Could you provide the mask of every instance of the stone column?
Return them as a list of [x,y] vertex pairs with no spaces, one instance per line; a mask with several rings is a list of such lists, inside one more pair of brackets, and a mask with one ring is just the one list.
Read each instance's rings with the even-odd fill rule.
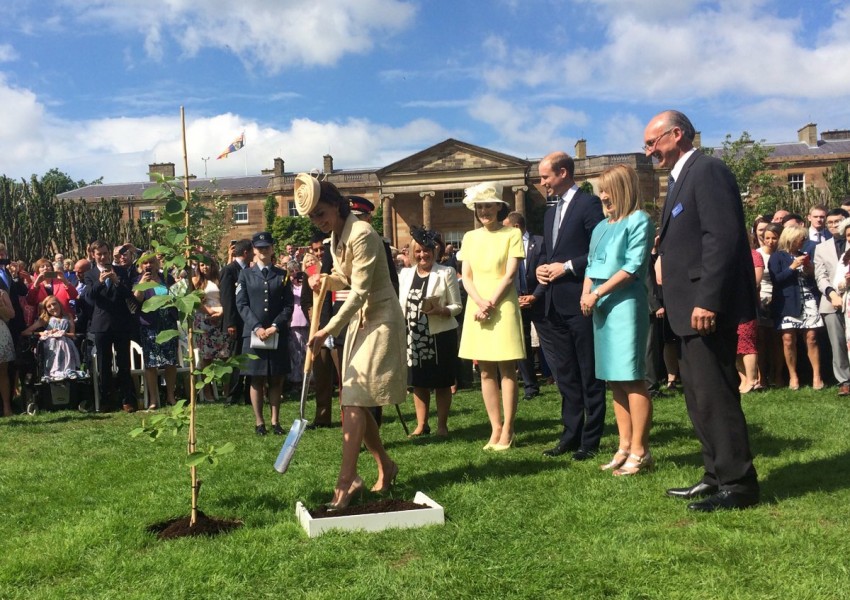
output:
[[391,245],[395,246],[396,238],[395,232],[393,226],[393,206],[394,194],[382,194],[381,198],[383,214],[383,233],[384,237],[390,240]]
[[419,194],[423,199],[423,203],[422,207],[423,211],[423,222],[422,226],[427,229],[431,229],[431,215],[433,199],[435,195],[435,191],[426,191]]
[[520,213],[526,217],[525,194],[528,190],[528,186],[522,185],[524,186],[512,186],[512,190],[515,196],[515,210]]

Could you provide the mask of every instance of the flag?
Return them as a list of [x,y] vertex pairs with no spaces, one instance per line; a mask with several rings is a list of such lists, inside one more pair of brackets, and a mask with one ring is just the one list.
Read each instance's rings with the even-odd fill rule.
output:
[[235,139],[227,148],[227,149],[218,156],[216,160],[220,159],[225,158],[231,153],[236,151],[240,149],[244,146],[244,131],[240,136]]

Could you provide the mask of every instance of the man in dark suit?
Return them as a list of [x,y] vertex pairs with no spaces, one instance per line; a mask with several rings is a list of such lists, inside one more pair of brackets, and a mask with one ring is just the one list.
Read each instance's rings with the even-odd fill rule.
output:
[[540,284],[533,295],[544,298],[545,325],[537,329],[541,345],[562,397],[561,411],[563,431],[557,444],[543,454],[554,457],[572,451],[574,460],[585,460],[596,456],[604,426],[605,404],[605,383],[596,378],[595,370],[592,319],[581,312],[580,301],[592,230],[603,217],[601,202],[598,197],[580,191],[574,181],[574,160],[563,152],[554,152],[540,161],[539,168],[541,183],[556,202],[546,213],[544,219],[544,248],[536,274]]
[[[252,249],[251,239],[241,239],[232,246],[233,260],[222,268],[220,278],[220,299],[223,311],[222,320],[222,329],[229,337],[232,357],[238,355],[241,351],[243,324],[235,303],[236,287],[240,272],[249,265]],[[240,376],[239,369],[234,369],[229,380],[229,389],[226,395],[228,403],[237,403],[240,396],[246,404],[250,404],[250,392],[244,375]]]
[[539,387],[534,366],[534,356],[531,344],[531,327],[533,322],[540,323],[544,316],[544,303],[543,296],[546,289],[541,287],[537,296],[538,283],[535,272],[543,247],[544,241],[542,236],[531,235],[527,230],[525,216],[515,211],[508,214],[503,224],[507,227],[513,227],[521,230],[526,259],[520,262],[515,283],[517,291],[523,325],[523,331],[526,354],[526,359],[517,361],[524,387],[524,399],[529,400],[539,395]]
[[659,236],[659,251],[666,312],[672,329],[681,340],[680,368],[688,413],[701,444],[705,471],[703,478],[694,486],[667,490],[669,496],[690,499],[705,498],[688,504],[689,509],[704,512],[753,506],[759,502],[759,487],[749,445],[747,424],[741,407],[738,376],[735,365],[738,324],[755,318],[758,299],[739,190],[733,174],[721,160],[704,155],[693,147],[694,127],[685,115],[677,111],[666,111],[652,118],[644,132],[646,154],[658,161],[659,169],[671,169]]
[[88,327],[88,337],[93,340],[96,350],[99,376],[100,394],[110,409],[108,398],[115,387],[112,382],[112,359],[114,354],[117,370],[117,387],[124,412],[135,412],[137,402],[130,372],[130,343],[136,321],[133,317],[130,307],[135,301],[132,290],[132,283],[127,270],[113,267],[110,246],[99,240],[92,243],[96,265],[85,274],[84,282],[87,289],[83,299],[92,306],[91,318]]

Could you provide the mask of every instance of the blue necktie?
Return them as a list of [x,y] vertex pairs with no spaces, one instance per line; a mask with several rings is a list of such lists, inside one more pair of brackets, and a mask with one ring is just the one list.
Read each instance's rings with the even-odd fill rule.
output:
[[666,197],[669,198],[671,197],[674,189],[675,184],[675,180],[674,179],[671,174],[671,176],[668,176],[668,182],[667,193]]
[[527,272],[525,264],[525,258],[521,258],[519,264],[519,273],[520,281],[519,290],[521,295],[527,295]]
[[561,221],[564,202],[563,198],[559,196],[558,200],[556,212],[555,217],[553,224],[552,237],[552,247],[553,249],[556,244]]

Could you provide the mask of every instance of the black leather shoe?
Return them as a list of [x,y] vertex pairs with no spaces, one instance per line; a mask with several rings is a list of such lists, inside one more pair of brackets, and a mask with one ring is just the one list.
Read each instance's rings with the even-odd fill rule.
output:
[[578,461],[582,461],[590,459],[596,457],[597,451],[581,448],[572,454],[572,459]]
[[666,491],[666,495],[671,497],[685,499],[692,499],[699,498],[715,494],[720,490],[717,486],[708,484],[703,482],[700,482],[690,487],[684,488],[671,488]]
[[306,429],[311,430],[315,430],[321,428],[330,428],[334,426],[330,423],[311,423],[306,426]]
[[530,391],[525,392],[523,400],[530,400],[540,395],[540,391]]
[[744,509],[757,505],[759,502],[758,494],[722,490],[714,494],[703,500],[689,504],[687,509],[700,512],[713,512],[719,510]]
[[263,436],[267,435],[267,431],[265,426],[266,425],[263,424],[255,426],[255,430],[256,434],[260,436]]
[[552,448],[543,452],[543,455],[549,457],[557,457],[567,453],[571,451],[571,449],[565,446],[559,444]]
[[285,435],[286,431],[283,429],[279,423],[277,423],[272,425],[272,429],[274,434],[277,435]]

